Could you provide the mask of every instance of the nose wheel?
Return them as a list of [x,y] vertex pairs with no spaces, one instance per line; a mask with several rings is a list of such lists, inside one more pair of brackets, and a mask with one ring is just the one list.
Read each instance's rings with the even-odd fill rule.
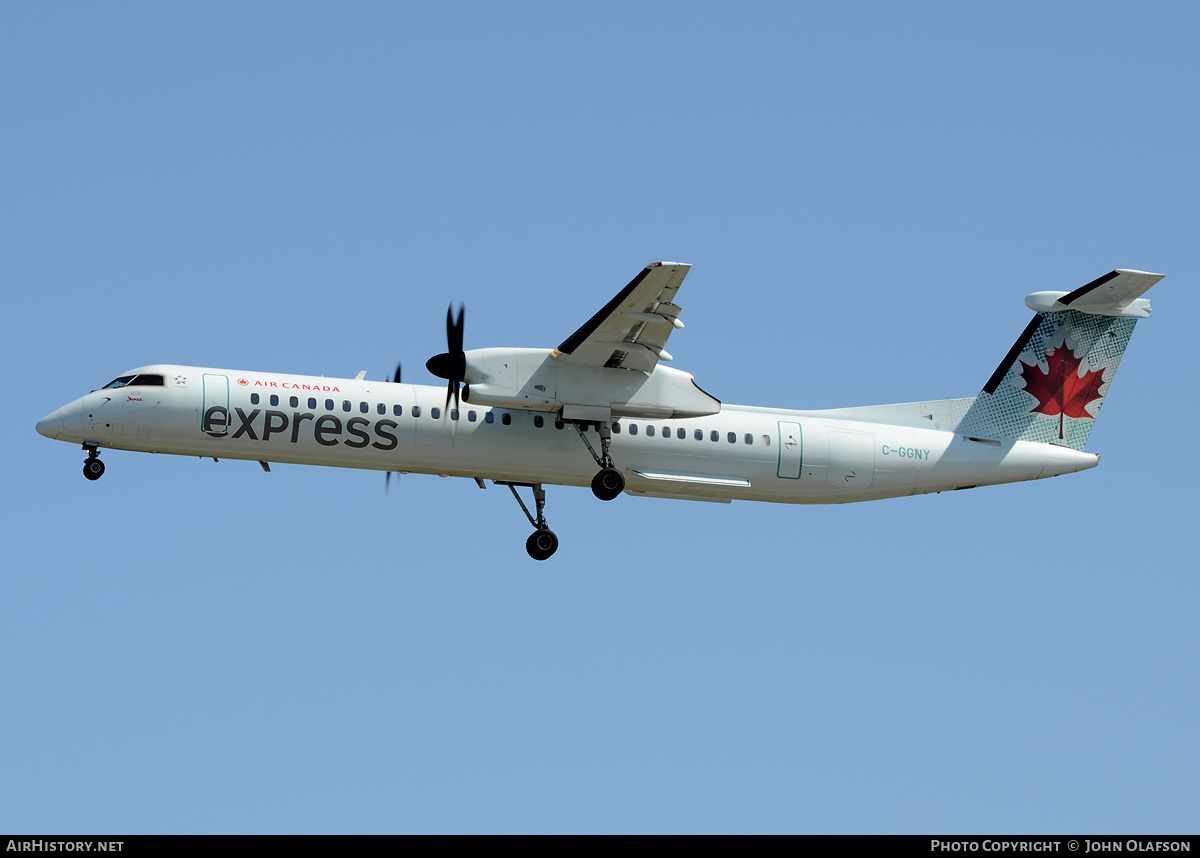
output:
[[83,473],[86,479],[90,481],[96,481],[105,473],[105,465],[98,457],[98,450],[94,447],[84,447],[88,452],[88,456],[83,466]]

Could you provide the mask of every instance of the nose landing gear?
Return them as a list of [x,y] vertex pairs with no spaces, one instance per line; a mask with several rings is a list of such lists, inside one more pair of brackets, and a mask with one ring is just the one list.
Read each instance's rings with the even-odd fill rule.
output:
[[83,475],[90,481],[98,480],[104,473],[105,469],[105,465],[98,457],[98,449],[94,446],[86,445],[82,448],[88,452],[88,456],[83,466]]

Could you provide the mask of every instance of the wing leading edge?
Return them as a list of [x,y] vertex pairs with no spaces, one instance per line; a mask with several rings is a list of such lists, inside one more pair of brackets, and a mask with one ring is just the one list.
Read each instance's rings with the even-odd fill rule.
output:
[[552,354],[559,362],[580,366],[616,368],[652,372],[660,359],[670,361],[672,356],[664,350],[667,340],[674,329],[684,327],[678,317],[681,309],[673,300],[691,265],[672,262],[657,262],[647,266],[608,303],[560,345]]

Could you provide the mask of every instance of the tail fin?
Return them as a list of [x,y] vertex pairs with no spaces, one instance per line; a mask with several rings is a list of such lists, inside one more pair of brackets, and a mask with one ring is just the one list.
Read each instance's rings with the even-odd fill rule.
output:
[[1026,305],[1038,312],[985,385],[961,421],[957,431],[973,436],[996,437],[1053,444],[1083,450],[1138,319],[1150,316],[1150,302],[1140,296],[1164,276],[1131,270],[1117,270],[1072,292],[1038,292],[1027,297]]

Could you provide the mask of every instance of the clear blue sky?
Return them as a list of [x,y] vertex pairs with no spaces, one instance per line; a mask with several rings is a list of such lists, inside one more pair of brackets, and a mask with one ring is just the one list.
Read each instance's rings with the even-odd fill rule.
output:
[[[1200,719],[1194,372],[1200,208],[1200,15],[1193,4],[604,4],[7,4],[0,11],[0,322],[9,387],[0,579],[0,830],[46,832],[784,831],[803,832],[1195,832],[1200,814]],[[128,368],[157,361],[329,375],[384,374],[403,360],[408,381],[430,381],[423,361],[443,348],[446,303],[466,301],[468,347],[556,345],[651,260],[694,263],[680,298],[687,327],[670,341],[676,363],[721,400],[801,409],[974,395],[1029,319],[1027,292],[1074,288],[1119,266],[1163,272],[1090,441],[1099,469],[1042,482],[841,507],[694,504],[624,497],[603,505],[584,489],[551,489],[548,516],[563,545],[547,564],[525,557],[526,522],[504,489],[411,475],[387,494],[377,473],[108,452],[105,479],[86,483],[78,450],[35,434],[36,419]]]

